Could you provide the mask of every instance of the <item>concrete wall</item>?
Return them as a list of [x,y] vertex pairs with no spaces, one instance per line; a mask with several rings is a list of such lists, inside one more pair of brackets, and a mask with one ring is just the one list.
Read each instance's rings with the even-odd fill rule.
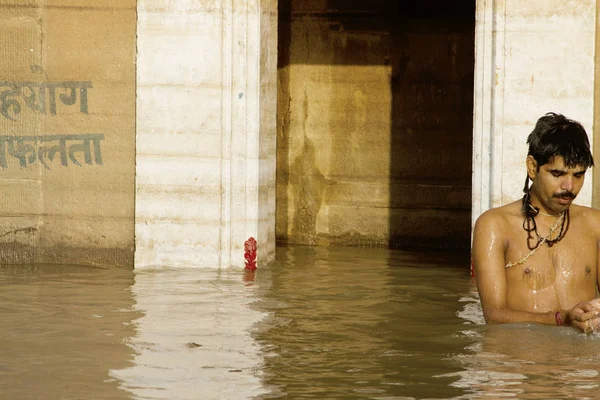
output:
[[289,1],[280,3],[277,193],[277,238],[279,242],[306,244],[468,246],[470,231],[470,201],[474,18],[474,3],[429,1],[399,4],[392,1],[366,2]]
[[[473,154],[473,219],[488,208],[520,197],[526,148],[524,142],[536,119],[547,111],[559,111],[582,122],[591,134],[594,112],[596,2],[559,0],[530,2],[478,0],[475,87],[472,91],[473,2],[430,0],[418,2],[312,0],[282,0],[281,28],[277,39],[277,1],[103,0],[90,4],[81,0],[6,0],[0,9],[0,191],[0,262],[57,262],[130,266],[133,261],[135,195],[136,266],[174,265],[207,267],[243,265],[243,243],[251,236],[258,239],[259,263],[273,259],[275,232],[281,242],[308,244],[395,245],[463,245],[468,242],[470,191],[470,106],[474,91]],[[592,179],[588,179],[579,203],[590,204]]]
[[88,1],[64,0],[30,1],[7,0],[0,6],[0,162],[0,263],[30,263],[34,262],[129,266],[133,264],[133,235],[135,136],[135,34],[136,21],[135,0],[97,0],[91,8]]
[[[594,59],[596,27],[596,0],[569,1],[565,0],[505,1],[477,1],[476,58],[473,163],[473,222],[483,211],[521,198],[525,177],[526,139],[540,116],[549,111],[558,112],[583,123],[593,143],[594,97]],[[588,176],[584,188],[576,201],[580,204],[591,205],[592,177]]]
[[250,236],[257,240],[259,264],[274,259],[276,60],[277,0],[260,1],[138,0],[138,13],[136,247],[136,268],[156,266],[213,267],[244,266],[244,243]]
[[[244,265],[244,242],[252,236],[258,241],[259,264],[273,260],[275,247],[275,204],[277,1],[127,0],[80,1],[72,0],[5,1],[0,8],[1,57],[0,80],[0,150],[4,152],[0,162],[0,262],[54,262],[133,266],[135,227],[136,267],[163,265],[215,267]],[[46,89],[46,109],[32,94],[31,90]]]

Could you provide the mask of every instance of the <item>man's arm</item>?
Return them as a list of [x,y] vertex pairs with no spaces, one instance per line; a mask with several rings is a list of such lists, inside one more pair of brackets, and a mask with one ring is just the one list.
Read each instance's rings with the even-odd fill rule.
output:
[[[476,222],[474,230],[472,254],[478,290],[486,323],[533,322],[548,324],[556,324],[556,311],[544,313],[536,313],[512,309],[507,306],[507,284],[505,268],[505,253],[507,246],[506,232],[503,226],[504,220],[494,209],[481,215]],[[562,309],[561,316],[565,320],[568,313]]]

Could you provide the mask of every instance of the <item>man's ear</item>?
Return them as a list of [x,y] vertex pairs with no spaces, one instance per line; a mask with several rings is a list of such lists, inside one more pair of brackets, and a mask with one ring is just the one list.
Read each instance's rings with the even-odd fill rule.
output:
[[526,163],[527,173],[529,177],[532,181],[534,180],[536,176],[538,171],[537,167],[537,163],[533,156],[532,155],[528,155],[526,159]]

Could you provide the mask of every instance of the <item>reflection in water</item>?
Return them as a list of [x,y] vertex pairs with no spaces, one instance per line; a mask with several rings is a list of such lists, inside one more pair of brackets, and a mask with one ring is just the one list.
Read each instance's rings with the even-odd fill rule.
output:
[[119,382],[108,375],[110,368],[122,368],[129,365],[133,356],[130,350],[123,342],[134,334],[131,322],[138,314],[131,311],[132,299],[128,290],[133,280],[133,272],[119,269],[106,269],[49,265],[33,266],[0,266],[0,391],[2,399],[127,399],[131,397],[126,392],[119,389]]
[[445,252],[416,252],[375,249],[293,247],[277,249],[277,261],[267,267],[261,265],[253,278],[239,270],[171,269],[132,271],[50,266],[0,268],[0,338],[0,398],[15,399],[254,399],[475,399],[509,397],[523,399],[564,398],[594,398],[600,386],[600,336],[586,336],[568,327],[543,326],[534,324],[484,325],[475,287],[468,274],[468,254]]
[[261,360],[256,342],[249,334],[253,325],[264,318],[266,314],[249,309],[249,304],[253,303],[261,285],[243,281],[243,273],[237,269],[229,271],[220,271],[201,269],[163,269],[136,271],[132,291],[136,304],[135,308],[144,315],[135,322],[137,334],[129,343],[136,354],[133,367],[112,371],[111,375],[122,381],[122,387],[141,399],[200,399],[205,400],[246,399],[266,392],[260,380]]

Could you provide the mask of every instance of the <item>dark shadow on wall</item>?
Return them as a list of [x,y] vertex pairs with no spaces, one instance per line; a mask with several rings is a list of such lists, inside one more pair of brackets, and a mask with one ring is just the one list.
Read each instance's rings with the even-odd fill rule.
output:
[[[279,243],[374,245],[387,245],[391,247],[470,247],[470,235],[472,127],[474,56],[475,0],[416,0],[399,2],[390,0],[279,0],[278,72],[279,76],[277,156],[277,238]],[[333,135],[331,160],[324,189],[318,191],[289,188],[299,183],[291,164],[299,165],[302,155],[290,155],[292,123],[289,112],[300,100],[291,98],[290,67],[294,62],[309,65],[390,66],[391,109],[389,114],[391,121],[381,121],[391,126],[389,150],[389,213],[385,243],[356,232],[345,232],[322,239],[317,236],[315,221],[320,208],[335,196],[360,191],[361,180],[347,191],[335,181],[341,173],[360,177],[368,182],[363,173],[369,157],[363,157],[364,151],[372,151],[368,125],[361,137],[353,138]],[[347,92],[332,85],[329,108],[350,119],[358,112],[370,112],[371,97],[361,106],[342,96]],[[302,208],[303,214],[312,217],[311,221],[290,217],[301,204],[315,206],[310,209]],[[305,115],[313,114],[320,104],[305,97]],[[324,173],[313,167],[314,172],[301,180],[310,188],[311,178],[323,178]],[[291,206],[288,197],[291,193],[322,197],[295,199]],[[340,211],[338,215],[330,217],[330,221],[358,217]],[[352,209],[352,199],[346,196],[347,209]],[[305,148],[319,147],[319,143],[309,143]],[[302,37],[294,27],[301,26]],[[352,81],[346,80],[340,84],[352,85]],[[345,126],[351,127],[354,121],[347,121]]]
[[392,67],[392,128],[390,182],[390,247],[414,246],[437,247],[470,247],[472,153],[475,1],[453,0],[396,1],[393,9],[385,10],[390,22],[391,44],[390,60]]
[[292,0],[279,0],[278,7],[278,44],[277,61],[278,79],[277,83],[278,93],[277,104],[276,169],[276,242],[283,242],[287,240],[288,224],[288,200],[287,189],[289,185],[290,145],[290,75],[289,68],[291,61],[291,40]]

